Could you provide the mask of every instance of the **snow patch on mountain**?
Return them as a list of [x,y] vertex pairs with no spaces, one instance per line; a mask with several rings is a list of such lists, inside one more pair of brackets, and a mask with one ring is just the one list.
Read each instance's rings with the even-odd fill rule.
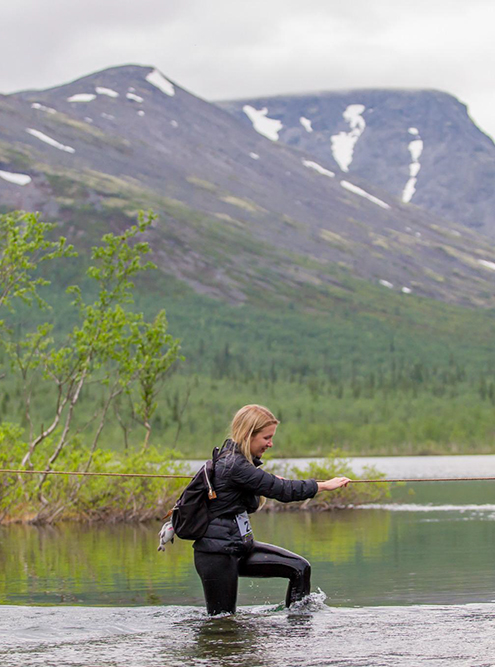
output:
[[64,145],[56,140],[41,132],[37,130],[31,128],[27,128],[26,131],[31,135],[37,138],[53,147],[65,152],[71,153],[75,153],[75,149],[69,146]]
[[404,286],[401,290],[403,294],[410,294],[412,293],[412,289]]
[[385,209],[391,209],[390,205],[379,199],[380,198],[375,197],[364,190],[352,184],[347,181],[341,181],[340,185],[347,190],[365,198],[381,207]]
[[30,176],[28,175],[17,173],[8,172],[0,170],[0,178],[11,183],[23,186],[29,184],[32,180]]
[[115,116],[114,115],[103,112],[102,111],[101,115],[104,119],[111,120],[115,120]]
[[175,96],[175,89],[172,83],[168,80],[156,69],[146,75],[146,81],[157,88],[162,92],[169,96]]
[[31,108],[38,110],[40,110],[50,114],[54,114],[58,112],[54,109],[50,107],[48,107],[36,102],[35,102],[31,104]]
[[[416,191],[417,175],[421,167],[419,160],[423,150],[423,142],[420,137],[409,143],[408,147],[411,157],[411,162],[409,165],[409,179],[404,188],[402,195],[402,201],[405,203],[409,203]],[[411,134],[419,137],[419,132],[417,128],[410,127],[408,131]]]
[[134,94],[136,93],[131,92],[127,92],[126,97],[127,99],[138,102],[138,103],[142,103],[144,100],[141,96]]
[[97,97],[96,94],[79,93],[67,98],[67,101],[70,102],[85,103],[93,101]]
[[260,110],[258,110],[249,105],[244,105],[243,111],[252,123],[255,130],[272,141],[278,141],[279,137],[278,135],[283,127],[283,125],[281,121],[277,119],[272,119],[267,116],[268,110],[266,107]]
[[312,124],[311,120],[308,119],[304,117],[300,117],[300,122],[303,127],[304,127],[306,131],[310,133],[313,132]]
[[140,110],[136,113],[140,116],[144,116],[145,114],[146,113],[142,110]]
[[382,279],[381,279],[377,282],[383,286],[388,288],[389,289],[393,289],[393,284],[386,280]]
[[110,97],[115,98],[119,97],[119,93],[111,89],[103,87],[96,87],[95,90],[97,94],[101,95],[105,95]]
[[343,114],[343,118],[350,126],[350,132],[345,132],[341,131],[336,135],[331,136],[332,155],[339,166],[344,172],[348,172],[353,156],[355,146],[359,138],[365,130],[366,123],[362,115],[367,107],[361,104],[352,104],[347,107]]
[[412,158],[413,162],[417,163],[422,153],[423,149],[423,142],[420,138],[416,140],[411,142],[408,147]]
[[250,151],[249,155],[252,159],[257,160],[259,159],[259,155],[257,153],[251,152]]
[[331,171],[326,169],[317,163],[313,161],[303,159],[302,161],[303,165],[314,170],[323,175],[325,175],[329,177],[335,177],[335,173]]
[[495,263],[490,261],[484,260],[479,259],[478,262],[484,267],[493,270],[495,270]]

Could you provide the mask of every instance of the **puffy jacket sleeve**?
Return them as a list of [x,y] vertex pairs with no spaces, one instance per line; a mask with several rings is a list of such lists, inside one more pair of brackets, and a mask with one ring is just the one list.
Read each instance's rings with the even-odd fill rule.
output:
[[237,457],[236,463],[233,467],[230,479],[233,486],[240,488],[257,496],[263,496],[283,502],[301,501],[315,496],[318,490],[317,482],[313,479],[305,480],[296,480],[280,479],[275,475],[265,472],[260,468],[253,465],[243,457]]

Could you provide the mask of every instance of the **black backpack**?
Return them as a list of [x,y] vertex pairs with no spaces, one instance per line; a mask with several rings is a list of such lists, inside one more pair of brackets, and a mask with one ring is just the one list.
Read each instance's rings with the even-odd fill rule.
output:
[[212,458],[204,464],[184,490],[171,511],[171,522],[176,535],[182,539],[196,540],[204,535],[210,521],[210,513],[208,501],[217,498],[213,487],[216,462],[219,456],[219,448],[215,447],[212,453]]

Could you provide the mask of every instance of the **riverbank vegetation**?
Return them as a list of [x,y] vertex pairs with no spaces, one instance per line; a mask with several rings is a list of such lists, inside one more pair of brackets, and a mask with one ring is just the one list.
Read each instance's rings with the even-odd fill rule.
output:
[[[99,449],[92,450],[78,442],[73,447],[64,449],[56,464],[48,469],[59,471],[80,471],[96,473],[110,473],[117,476],[81,476],[46,474],[1,474],[0,479],[0,523],[24,522],[36,524],[44,524],[64,520],[74,520],[86,522],[99,522],[144,521],[163,517],[173,504],[188,480],[183,478],[129,477],[124,475],[138,473],[154,475],[190,475],[189,467],[178,459],[173,451],[158,451],[151,447],[146,451],[129,452],[124,456],[116,456],[112,451]],[[19,428],[4,424],[0,429],[0,468],[14,470],[24,469],[21,462],[26,446]],[[26,470],[47,470],[46,459],[50,452],[52,444],[49,439],[38,447]],[[90,472],[86,463],[91,454]]]
[[[82,476],[47,474],[40,490],[40,481],[44,475],[11,473],[0,475],[0,523],[25,522],[35,524],[48,524],[64,520],[74,520],[82,522],[103,522],[142,521],[163,519],[187,483],[192,472],[188,462],[177,458],[176,451],[159,450],[151,446],[145,451],[134,451],[123,454],[97,449],[92,452],[91,473],[111,473],[112,476]],[[313,511],[331,510],[382,500],[389,496],[389,485],[385,483],[372,483],[363,485],[351,485],[333,492],[326,492],[302,503],[284,504],[269,500],[262,511],[302,510]],[[293,465],[267,464],[266,470],[290,478],[313,478],[323,480],[339,475],[354,476],[351,468],[340,451],[335,451],[318,463],[313,463],[306,469]],[[0,469],[19,470],[26,447],[20,428],[5,424],[0,427]],[[87,447],[79,443],[74,447],[64,449],[52,471],[88,471],[85,464],[90,453]],[[38,447],[31,460],[32,467],[26,470],[42,470],[51,445],[49,439]],[[372,467],[365,471],[365,478],[379,479],[384,476]],[[156,477],[130,477],[137,472]]]

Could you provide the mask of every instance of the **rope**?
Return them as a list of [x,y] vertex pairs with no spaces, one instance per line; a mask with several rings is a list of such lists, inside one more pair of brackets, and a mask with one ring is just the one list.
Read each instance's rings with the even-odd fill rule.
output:
[[[0,469],[0,474],[49,474],[62,475],[85,476],[131,477],[132,478],[162,478],[185,479],[192,479],[194,475],[180,474],[162,474],[140,473],[123,473],[101,472],[64,471],[42,470],[28,470]],[[427,482],[442,482],[465,481],[495,481],[495,477],[459,477],[457,478],[413,478],[391,479],[351,479],[348,483],[393,483],[402,482],[406,483]],[[320,482],[326,480],[316,480]]]
[[392,479],[363,479],[349,480],[353,483],[383,483],[406,482],[441,482],[464,481],[494,481],[495,477],[461,477],[457,478],[414,478]]
[[85,476],[133,477],[136,478],[186,478],[192,479],[193,475],[180,475],[162,474],[128,473],[97,472],[67,471],[39,470],[28,470],[0,469],[0,473],[21,474],[40,474],[45,475],[49,474],[62,475]]

